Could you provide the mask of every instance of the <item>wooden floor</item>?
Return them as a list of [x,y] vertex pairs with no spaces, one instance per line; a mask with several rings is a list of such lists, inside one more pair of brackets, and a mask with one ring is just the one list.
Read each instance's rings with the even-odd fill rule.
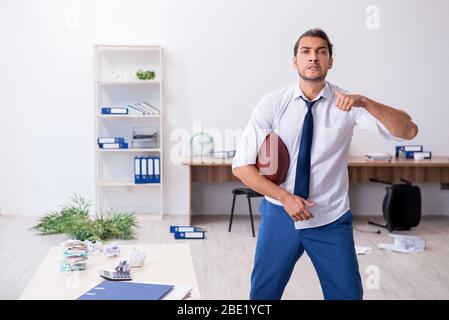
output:
[[[381,234],[354,232],[357,246],[371,246],[372,254],[358,256],[363,285],[365,299],[449,299],[449,217],[424,217],[419,227],[403,234],[418,235],[427,241],[427,247],[425,251],[415,254],[403,254],[378,250],[377,245],[383,242],[392,243],[391,239],[384,230]],[[190,244],[192,255],[202,299],[247,299],[250,287],[250,278],[256,241],[251,235],[249,218],[245,216],[236,217],[231,234],[227,230],[228,216],[194,216],[194,224],[208,229],[206,240],[181,240]],[[0,299],[17,299],[28,283],[50,247],[57,245],[67,238],[63,235],[41,236],[29,228],[36,223],[35,217],[0,216]],[[323,299],[317,276],[308,257],[304,254],[297,264],[291,279],[284,293],[283,299]],[[184,217],[168,217],[161,221],[139,217],[140,225],[137,240],[119,242],[124,243],[180,243],[168,232],[170,224],[183,224]],[[357,228],[367,230],[377,230],[378,228],[367,225],[367,217],[354,217],[354,224]]]

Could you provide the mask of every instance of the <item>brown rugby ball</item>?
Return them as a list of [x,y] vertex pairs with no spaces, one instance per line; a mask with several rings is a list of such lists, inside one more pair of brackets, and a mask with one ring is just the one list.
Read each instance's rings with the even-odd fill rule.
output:
[[274,131],[267,135],[267,136],[259,149],[256,161],[256,166],[261,174],[274,183],[279,185],[285,181],[289,170],[290,160],[288,149],[281,139]]

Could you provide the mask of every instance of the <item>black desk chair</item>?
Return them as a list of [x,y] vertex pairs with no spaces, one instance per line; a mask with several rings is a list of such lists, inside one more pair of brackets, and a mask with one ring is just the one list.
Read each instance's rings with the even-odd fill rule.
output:
[[246,195],[248,202],[249,209],[251,222],[252,232],[253,237],[255,237],[255,233],[254,226],[252,210],[251,202],[251,198],[258,197],[262,197],[263,195],[249,188],[237,188],[232,190],[233,195],[233,199],[231,212],[229,226],[229,233],[231,230],[233,217],[236,197],[238,195]]

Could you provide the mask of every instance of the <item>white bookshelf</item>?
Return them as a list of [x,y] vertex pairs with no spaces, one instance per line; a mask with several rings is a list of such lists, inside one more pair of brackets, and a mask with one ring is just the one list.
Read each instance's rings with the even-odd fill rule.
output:
[[160,81],[158,80],[99,80],[97,81],[99,84],[108,85],[156,85],[160,84]]
[[162,185],[160,184],[153,183],[151,184],[136,184],[132,181],[128,182],[124,181],[125,182],[104,181],[100,181],[99,184],[100,186],[105,187],[129,187],[146,188],[159,187]]
[[[96,213],[104,214],[111,209],[132,211],[138,214],[144,214],[152,217],[163,218],[163,182],[164,178],[163,141],[163,119],[164,109],[162,95],[163,76],[162,71],[162,49],[158,46],[132,45],[95,45],[94,49],[95,125],[95,136],[94,141],[96,164],[96,202]],[[160,183],[134,184],[134,156],[160,156]],[[118,107],[123,108],[145,100],[160,109],[160,114],[148,115],[133,114],[121,115],[101,115],[101,107]],[[158,129],[158,145],[154,148],[132,148],[132,133],[133,127],[150,127]],[[98,147],[97,137],[124,137],[129,146],[129,149],[102,149]],[[140,80],[135,77],[135,73],[138,69],[151,70],[155,71],[155,78],[151,80]]]
[[130,114],[128,115],[100,115],[96,116],[99,118],[108,119],[113,119],[120,118],[124,119],[137,118],[158,118],[161,116],[159,115],[138,115]]
[[148,153],[159,152],[162,150],[159,148],[137,148],[119,149],[104,149],[98,148],[97,151],[100,152],[113,152],[132,153],[137,153],[146,152]]

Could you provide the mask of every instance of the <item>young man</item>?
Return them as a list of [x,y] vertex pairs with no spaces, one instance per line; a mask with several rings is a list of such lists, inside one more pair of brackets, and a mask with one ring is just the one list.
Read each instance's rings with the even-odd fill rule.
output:
[[[299,75],[299,83],[267,95],[258,103],[244,132],[233,161],[233,173],[250,188],[265,195],[260,208],[261,218],[251,282],[250,299],[280,299],[297,261],[306,250],[317,272],[325,299],[362,299],[363,292],[355,250],[352,229],[352,214],[349,207],[347,159],[354,126],[373,131],[386,139],[401,141],[414,138],[419,130],[406,112],[379,103],[360,94],[348,94],[325,80],[328,70],[333,67],[332,45],[325,32],[320,29],[312,29],[300,36],[294,47],[293,65]],[[290,159],[290,165],[286,180],[279,186],[261,175],[255,166],[258,151],[267,134],[272,131],[276,132],[288,148]]]

